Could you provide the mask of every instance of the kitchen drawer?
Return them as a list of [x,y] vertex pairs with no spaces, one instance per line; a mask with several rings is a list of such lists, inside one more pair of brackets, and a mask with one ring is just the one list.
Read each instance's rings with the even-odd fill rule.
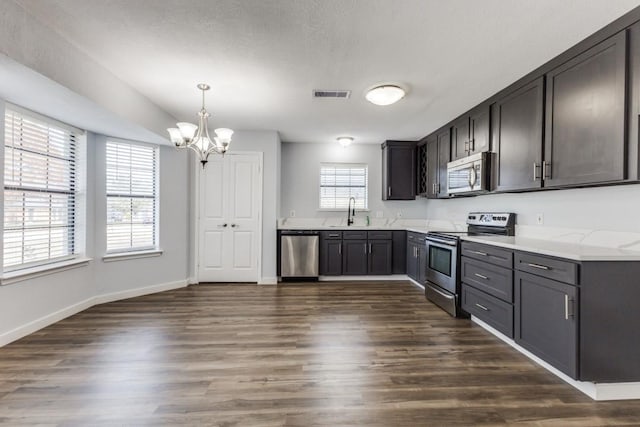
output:
[[506,268],[513,269],[513,252],[510,250],[487,245],[480,244],[472,242],[463,241],[461,246],[462,250],[462,255],[480,260]]
[[461,276],[463,282],[509,303],[513,303],[513,271],[508,269],[463,256],[461,259]]
[[321,240],[338,240],[342,239],[342,231],[322,231],[320,232],[321,236]]
[[393,237],[393,231],[389,230],[378,230],[374,231],[368,231],[368,239],[371,240],[391,240]]
[[426,240],[426,235],[421,233],[413,232],[407,232],[407,240],[413,242],[420,243],[424,243]]
[[478,318],[510,338],[513,338],[513,306],[466,284],[462,284],[462,307],[465,311]]
[[578,265],[572,262],[564,260],[523,252],[516,252],[515,257],[515,269],[562,282],[575,285],[578,284]]
[[343,239],[348,240],[366,240],[367,238],[367,231],[365,230],[346,230],[342,232],[343,236]]

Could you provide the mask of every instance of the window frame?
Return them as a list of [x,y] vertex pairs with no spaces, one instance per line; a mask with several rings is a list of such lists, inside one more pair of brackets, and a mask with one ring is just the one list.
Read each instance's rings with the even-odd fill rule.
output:
[[[1,133],[3,141],[1,158],[2,164],[2,173],[0,177],[3,189],[2,208],[3,227],[1,231],[3,243],[1,250],[2,266],[0,281],[2,285],[22,280],[22,276],[42,275],[49,271],[54,272],[63,269],[67,269],[71,265],[86,265],[90,259],[85,256],[85,233],[86,221],[84,216],[86,212],[86,132],[68,124],[8,102],[1,102],[0,109],[2,126]],[[4,249],[5,237],[6,191],[20,191],[21,187],[26,191],[37,192],[41,194],[64,194],[71,197],[72,208],[67,212],[67,216],[73,219],[66,225],[68,229],[71,252],[65,255],[17,264],[5,267],[6,254]],[[36,122],[41,122],[46,125],[68,133],[73,136],[73,146],[69,147],[73,153],[69,159],[64,159],[57,156],[49,156],[43,152],[33,151],[36,155],[54,158],[71,162],[68,172],[74,176],[69,181],[70,190],[44,189],[20,185],[16,186],[12,185],[7,186],[5,179],[6,170],[5,163],[8,150],[6,146],[6,130],[8,126],[7,117],[8,112]]]
[[[369,206],[369,165],[366,163],[340,162],[321,162],[318,171],[318,211],[331,212],[344,212],[348,207],[340,207],[322,208],[322,188],[324,187],[322,184],[322,169],[326,167],[345,168],[353,169],[362,168],[365,170],[365,183],[364,188],[365,200],[365,204],[364,208],[355,207],[356,210],[362,212],[366,212],[370,211]],[[357,186],[342,186],[339,188],[348,188],[355,187]]]
[[[113,137],[105,137],[104,142],[104,197],[105,228],[104,235],[104,255],[102,258],[104,262],[116,261],[124,259],[160,256],[163,252],[160,247],[160,148],[158,145],[144,142],[127,140]],[[115,249],[108,250],[108,228],[109,224],[108,203],[110,195],[108,188],[107,176],[108,166],[107,150],[110,143],[121,145],[138,146],[152,149],[154,156],[154,175],[153,173],[154,185],[153,224],[154,246],[143,246]],[[122,195],[118,196],[113,195],[110,197],[122,197]],[[150,197],[138,197],[147,199]]]

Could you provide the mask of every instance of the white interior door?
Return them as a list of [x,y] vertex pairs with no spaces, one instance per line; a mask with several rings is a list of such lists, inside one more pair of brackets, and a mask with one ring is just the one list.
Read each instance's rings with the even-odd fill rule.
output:
[[262,192],[261,161],[259,154],[228,153],[224,156],[214,156],[200,172],[200,216],[199,239],[199,262],[198,273],[200,282],[255,282],[259,280],[258,262],[260,254],[260,225]]

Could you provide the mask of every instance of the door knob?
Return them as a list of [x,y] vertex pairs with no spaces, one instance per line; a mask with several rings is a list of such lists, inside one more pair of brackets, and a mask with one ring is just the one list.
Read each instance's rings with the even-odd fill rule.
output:
[[237,224],[231,224],[232,229],[233,228],[237,227]]
[[220,228],[222,228],[227,227],[227,225],[229,224],[225,223],[217,226]]

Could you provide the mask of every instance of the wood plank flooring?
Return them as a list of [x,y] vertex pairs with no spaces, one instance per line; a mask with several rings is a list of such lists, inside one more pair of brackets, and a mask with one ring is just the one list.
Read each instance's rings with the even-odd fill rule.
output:
[[0,349],[0,423],[7,425],[154,425],[285,426],[424,426],[521,424],[547,426],[640,425],[640,401],[593,402],[468,320],[454,319],[424,299],[422,290],[406,282],[289,283],[277,286],[233,285],[202,285],[96,306]]

